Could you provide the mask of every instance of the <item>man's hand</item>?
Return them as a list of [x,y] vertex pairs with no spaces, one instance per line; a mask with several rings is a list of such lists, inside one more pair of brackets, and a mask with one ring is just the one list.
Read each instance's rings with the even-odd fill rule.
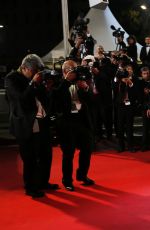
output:
[[42,79],[41,75],[39,74],[41,73],[36,73],[32,79],[33,82],[38,84],[41,83]]
[[150,92],[150,89],[146,88],[144,88],[144,92],[147,96]]
[[133,81],[132,83],[131,79],[127,78],[122,78],[122,82],[124,82],[127,86],[132,87],[133,85]]
[[88,83],[87,85],[86,81],[80,80],[78,80],[76,84],[79,89],[88,90],[89,88]]
[[98,75],[100,72],[98,68],[94,67],[92,67],[92,73],[96,75]]
[[66,74],[65,78],[67,81],[72,82],[76,79],[77,76],[76,73],[75,74],[73,70],[71,70]]

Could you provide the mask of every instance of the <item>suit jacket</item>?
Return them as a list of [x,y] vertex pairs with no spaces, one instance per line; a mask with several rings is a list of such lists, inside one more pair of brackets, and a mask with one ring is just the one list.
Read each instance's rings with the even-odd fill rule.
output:
[[146,88],[150,89],[150,82],[148,82],[142,79],[142,80],[139,81],[139,97],[140,95],[139,100],[139,102],[141,105],[142,110],[145,110],[150,109],[150,92],[149,94],[145,94],[144,91],[145,87]]
[[98,76],[95,77],[95,82],[96,88],[99,94],[99,103],[103,106],[105,107],[112,106],[112,84],[113,74],[114,76],[113,70],[111,66],[112,65],[107,65],[109,66],[103,66],[100,68],[100,72]]
[[144,46],[141,48],[140,57],[140,58],[143,64],[146,65],[150,65],[150,49],[147,55],[146,46]]
[[35,89],[34,85],[29,85],[29,81],[25,76],[20,73],[16,71],[12,71],[12,72],[8,74],[5,78],[5,84],[6,92],[8,99],[10,111],[10,131],[18,140],[27,139],[32,135],[33,130],[33,126],[37,111],[36,98],[40,101],[47,114],[49,113],[49,98],[44,86],[40,86],[36,88]]
[[123,104],[124,102],[125,97],[126,93],[128,93],[128,97],[130,102],[132,106],[135,106],[137,104],[139,96],[139,82],[137,78],[135,77],[133,77],[132,82],[133,82],[133,86],[131,87],[125,85],[127,84],[123,83],[125,82],[119,81],[115,83],[114,84],[115,96],[114,101],[117,106],[119,106]]
[[[63,80],[59,88],[56,89],[54,97],[56,101],[57,106],[57,113],[61,114],[60,115],[60,118],[67,120],[71,119],[71,108],[72,110],[71,95],[69,89],[70,85],[71,85],[69,81]],[[89,103],[92,102],[93,98],[93,95],[91,91],[87,92],[85,92],[82,90],[78,90],[78,95],[80,102],[81,100],[82,105],[81,109],[79,111],[79,115],[81,119],[83,125],[87,127],[92,130],[92,128],[93,128],[89,110]]]
[[134,62],[137,62],[137,46],[138,45],[134,44],[127,47],[127,52],[128,56],[132,58]]

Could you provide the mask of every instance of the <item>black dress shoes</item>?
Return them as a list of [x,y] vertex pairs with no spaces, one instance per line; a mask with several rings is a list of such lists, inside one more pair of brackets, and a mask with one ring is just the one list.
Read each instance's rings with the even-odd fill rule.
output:
[[95,184],[94,180],[91,179],[87,177],[77,177],[79,176],[76,177],[77,181],[82,181],[84,186],[85,184],[86,186]]
[[74,187],[72,183],[64,183],[63,181],[63,184],[66,190],[70,191],[74,191]]
[[28,196],[31,196],[33,198],[39,198],[44,196],[45,195],[43,191],[37,190],[26,190],[25,194]]
[[58,184],[54,184],[48,183],[39,187],[41,188],[39,189],[48,190],[58,190],[59,189],[59,185]]

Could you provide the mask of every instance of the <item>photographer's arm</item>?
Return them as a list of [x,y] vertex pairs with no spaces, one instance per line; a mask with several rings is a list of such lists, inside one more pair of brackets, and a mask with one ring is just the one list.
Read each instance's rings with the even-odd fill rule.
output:
[[10,97],[23,100],[26,101],[32,97],[30,96],[35,94],[34,84],[28,84],[26,88],[23,90],[21,89],[14,79],[13,75],[8,75],[7,77],[6,75],[5,82],[5,88]]
[[72,49],[69,55],[69,57],[74,58],[76,58],[78,53],[78,51],[80,47],[80,46],[84,41],[81,37],[77,37],[76,42],[75,40],[75,45]]
[[131,79],[127,78],[122,78],[121,81],[127,85],[125,86],[133,87],[133,83]]
[[145,47],[142,47],[140,53],[140,59],[143,63],[145,59]]
[[84,101],[88,104],[91,104],[93,101],[93,95],[94,95],[92,91],[92,89],[91,91],[86,81],[77,81],[77,85],[78,89],[79,98]]

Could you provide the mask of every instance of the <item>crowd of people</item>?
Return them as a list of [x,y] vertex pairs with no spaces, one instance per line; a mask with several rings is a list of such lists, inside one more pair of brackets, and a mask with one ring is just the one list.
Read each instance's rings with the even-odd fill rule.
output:
[[[150,114],[150,37],[145,38],[145,46],[141,48],[140,58],[142,62],[141,67],[137,63],[137,53],[136,38],[132,35],[127,38],[127,46],[122,37],[118,37],[118,45],[119,49],[111,52],[105,52],[104,48],[100,45],[94,49],[94,40],[87,30],[85,36],[78,34],[73,42],[74,44],[68,58],[63,62],[60,80],[55,81],[55,76],[44,65],[40,57],[35,54],[29,54],[23,60],[18,70],[10,72],[5,79],[5,84],[6,92],[10,109],[10,131],[16,138],[19,145],[21,157],[23,161],[23,172],[24,186],[26,194],[33,197],[42,197],[45,189],[58,189],[59,185],[49,183],[52,158],[52,149],[50,127],[51,123],[50,116],[56,114],[56,128],[59,138],[60,146],[63,154],[62,159],[62,182],[65,188],[69,191],[74,191],[73,178],[73,159],[76,148],[80,149],[79,156],[78,168],[76,172],[76,180],[83,182],[84,185],[92,185],[96,182],[88,177],[88,173],[94,144],[105,136],[110,141],[114,132],[118,141],[118,152],[123,152],[127,149],[131,152],[135,152],[133,128],[134,118],[138,112],[143,118],[143,135],[140,146],[142,151],[147,151],[149,148]],[[103,127],[105,127],[105,134]]]
[[[134,131],[133,125],[135,116],[138,115],[143,117],[143,134],[142,143],[140,147],[143,152],[149,149],[148,142],[149,130],[148,120],[149,122],[149,82],[150,78],[149,74],[150,60],[150,37],[145,37],[145,46],[142,47],[140,54],[141,63],[138,65],[138,57],[136,39],[135,35],[130,35],[127,39],[127,45],[124,41],[124,36],[119,34],[117,37],[117,50],[106,52],[101,45],[97,46],[93,52],[87,52],[87,55],[82,58],[80,51],[80,45],[85,43],[80,35],[76,38],[76,42],[70,53],[70,57],[77,61],[78,65],[85,66],[90,69],[89,70],[91,77],[87,77],[87,80],[89,87],[93,94],[92,103],[90,100],[88,105],[92,120],[94,137],[95,141],[98,139],[100,140],[104,134],[109,141],[112,137],[112,133],[115,132],[115,134],[118,139],[118,152],[123,152],[126,148],[133,153],[137,150],[134,146],[134,139],[133,135]],[[105,129],[105,134],[104,132],[103,125]],[[126,139],[124,135],[126,132]]]

